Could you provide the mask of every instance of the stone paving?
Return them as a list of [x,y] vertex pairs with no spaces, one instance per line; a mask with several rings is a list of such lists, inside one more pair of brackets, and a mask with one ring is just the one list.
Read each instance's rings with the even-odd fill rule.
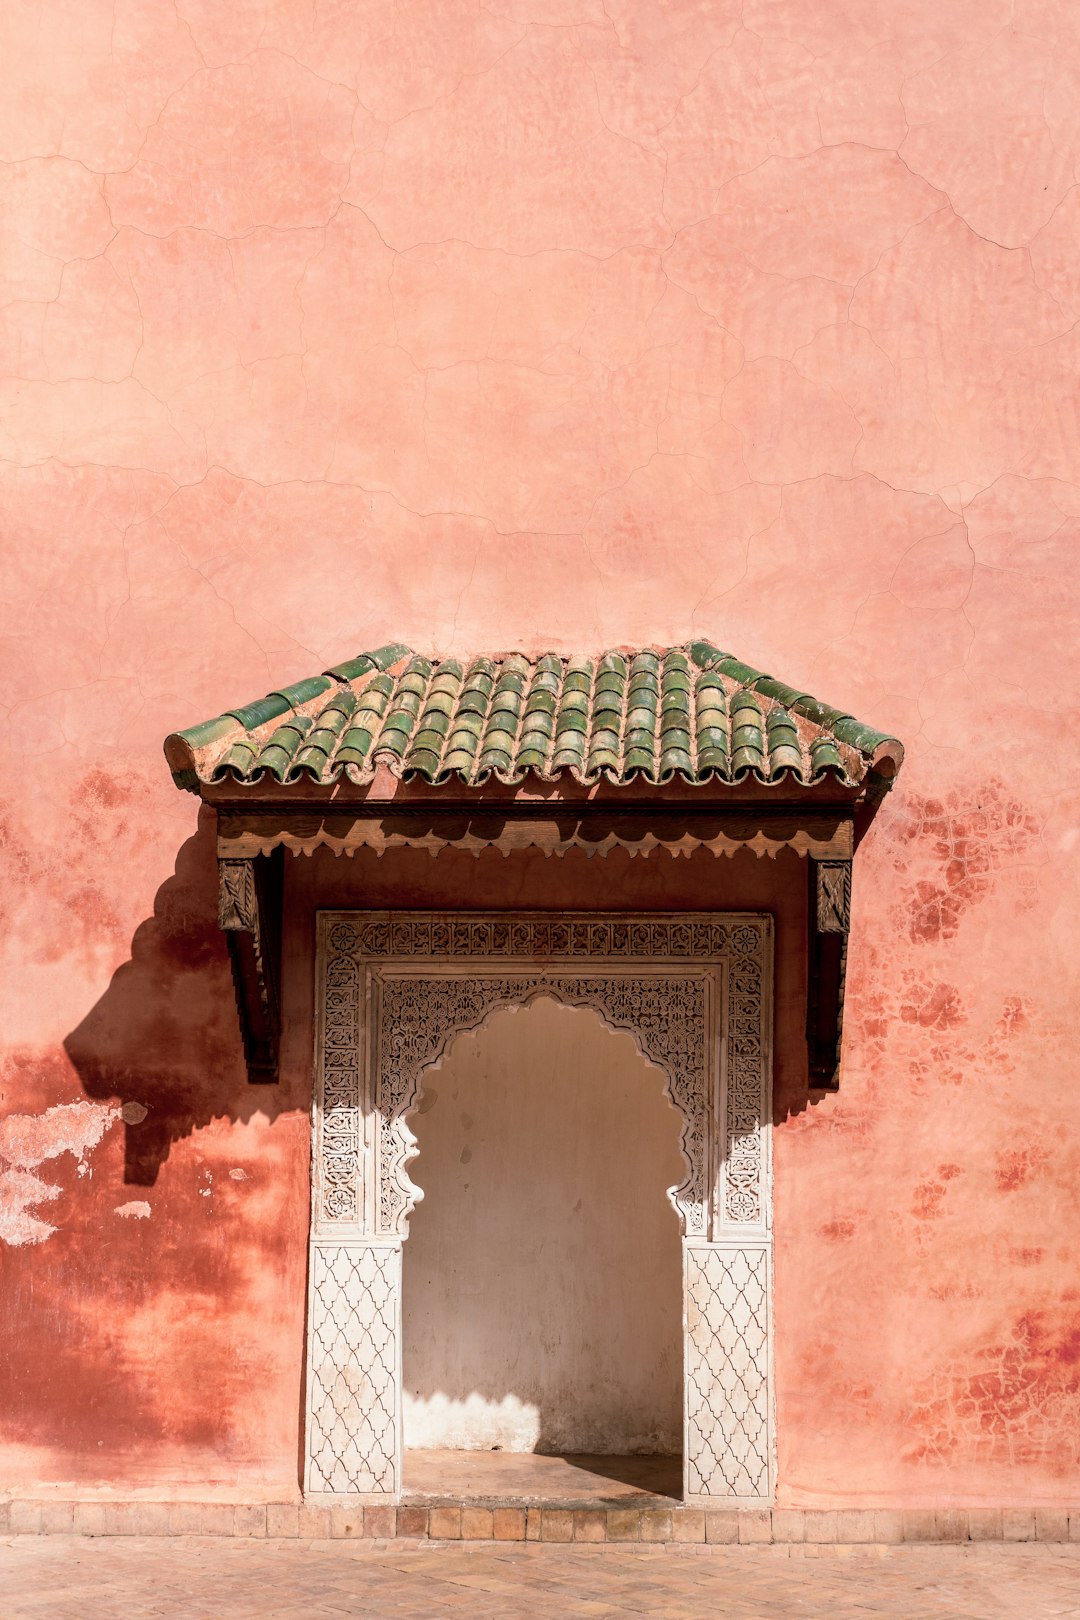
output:
[[580,1617],[661,1616],[666,1620],[953,1620],[1060,1620],[1080,1616],[1080,1545],[1020,1545],[864,1547],[639,1547],[301,1541],[247,1541],[229,1538],[57,1537],[13,1537],[0,1541],[0,1620],[393,1620],[432,1620],[441,1616],[467,1616],[482,1620],[576,1620]]

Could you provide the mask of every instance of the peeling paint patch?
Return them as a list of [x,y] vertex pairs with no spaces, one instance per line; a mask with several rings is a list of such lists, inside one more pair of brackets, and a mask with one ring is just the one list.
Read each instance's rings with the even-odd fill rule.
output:
[[146,1200],[132,1200],[115,1208],[114,1213],[122,1218],[148,1219],[151,1214],[151,1206]]
[[126,1124],[137,1125],[143,1122],[147,1116],[148,1111],[146,1107],[139,1102],[133,1101],[124,1104],[120,1110],[120,1117]]
[[0,1240],[14,1246],[42,1243],[58,1229],[31,1212],[34,1206],[54,1201],[62,1190],[57,1184],[46,1182],[35,1173],[41,1164],[70,1152],[76,1158],[79,1176],[91,1173],[85,1157],[95,1148],[122,1113],[116,1106],[82,1101],[50,1107],[41,1114],[14,1114],[0,1122]]
[[229,1178],[235,1181],[243,1181],[249,1179],[247,1172],[243,1168],[237,1167],[232,1169],[228,1172]]
[[0,1171],[0,1240],[12,1246],[20,1246],[42,1242],[54,1233],[56,1228],[30,1212],[31,1207],[52,1201],[59,1196],[60,1187],[46,1182],[29,1170],[13,1167]]
[[70,1151],[80,1162],[97,1145],[121,1113],[116,1106],[81,1101],[53,1106],[40,1115],[13,1114],[0,1123],[0,1156],[16,1167],[31,1168]]

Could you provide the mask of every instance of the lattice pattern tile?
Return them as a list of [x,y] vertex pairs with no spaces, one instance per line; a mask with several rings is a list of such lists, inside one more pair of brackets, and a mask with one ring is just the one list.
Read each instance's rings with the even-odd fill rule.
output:
[[686,1353],[687,1448],[687,1489],[694,1496],[765,1499],[769,1497],[768,1254],[764,1246],[739,1248],[696,1247],[686,1250],[688,1330]]
[[399,1248],[320,1243],[313,1251],[311,1286],[308,1491],[314,1492],[395,1494],[397,1487],[397,1385],[400,1254]]

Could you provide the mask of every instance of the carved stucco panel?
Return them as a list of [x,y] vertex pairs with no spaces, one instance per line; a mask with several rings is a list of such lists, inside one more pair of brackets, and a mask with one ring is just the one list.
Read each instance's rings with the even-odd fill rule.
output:
[[356,1224],[363,1218],[363,1181],[361,1069],[362,1019],[361,1015],[362,965],[352,952],[331,950],[324,960],[321,1057],[315,1124],[315,1225]]
[[[361,1010],[365,976],[378,972],[383,981],[375,1088],[379,1122],[371,1173],[377,1180],[369,1230],[400,1234],[417,1195],[405,1171],[413,1145],[405,1117],[415,1102],[424,1067],[437,1060],[454,1034],[480,1024],[492,1011],[545,991],[577,1005],[592,1005],[613,1027],[631,1030],[645,1055],[665,1071],[669,1096],[683,1116],[682,1146],[689,1172],[673,1198],[688,1235],[706,1231],[709,1193],[710,1032],[698,1008],[683,1006],[690,970],[706,968],[726,976],[722,1116],[715,1227],[768,1226],[767,1120],[770,1084],[765,993],[767,920],[762,918],[611,919],[334,914],[321,918],[324,966],[320,1087],[316,1100],[315,1217],[319,1230],[354,1229],[364,1222],[362,1128],[363,1038]],[[599,972],[585,976],[555,971],[566,958],[625,967],[638,958],[644,971],[634,981],[636,1006],[629,1006],[625,982]],[[394,983],[389,971],[392,961],[413,962],[431,960],[430,995],[419,1020],[416,993]],[[438,977],[437,962],[460,968],[463,958],[480,970],[461,983]],[[660,977],[678,1004],[656,1005],[646,987]],[[685,963],[685,972],[663,974],[666,963]],[[544,971],[521,972],[522,958]]]
[[308,1333],[308,1415],[306,1488],[310,1493],[396,1495],[400,1485],[400,1246],[316,1242],[312,1249]]

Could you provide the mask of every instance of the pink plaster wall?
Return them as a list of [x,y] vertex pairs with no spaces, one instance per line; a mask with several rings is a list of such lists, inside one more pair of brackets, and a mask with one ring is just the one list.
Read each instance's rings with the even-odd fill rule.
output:
[[796,1504],[1075,1500],[1080,1437],[1079,1131],[1075,1090],[1080,801],[1073,707],[1078,667],[1080,260],[1080,13],[1053,0],[749,1],[509,0],[497,6],[198,0],[10,0],[0,21],[0,444],[3,514],[3,1072],[3,1273],[3,1485],[47,1482],[278,1495],[295,1488],[307,1147],[303,1053],[273,1098],[246,1088],[212,904],[212,842],[162,764],[163,734],[391,637],[437,652],[682,640],[694,631],[904,737],[910,751],[900,784],[859,854],[843,1090],[776,1127],[776,1310],[781,1499]]

